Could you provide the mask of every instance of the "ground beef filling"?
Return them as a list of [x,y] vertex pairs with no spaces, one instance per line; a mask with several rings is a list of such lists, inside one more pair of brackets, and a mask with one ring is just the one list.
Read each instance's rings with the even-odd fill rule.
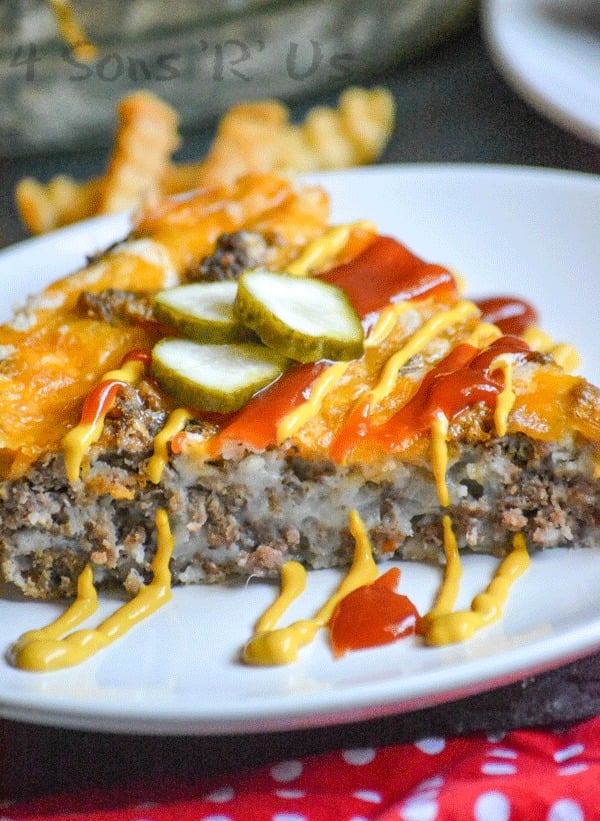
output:
[[83,291],[80,295],[77,302],[77,310],[83,316],[89,319],[95,319],[112,325],[133,324],[154,321],[152,306],[152,297],[147,293],[129,291],[111,288],[103,290],[98,293]]
[[268,264],[274,250],[278,244],[277,236],[266,236],[258,232],[246,231],[239,231],[232,233],[225,233],[219,237],[214,253],[206,257],[186,271],[185,278],[188,282],[207,281],[216,281],[237,279],[243,270]]
[[[0,552],[4,577],[32,596],[59,597],[74,593],[76,577],[87,561],[93,562],[99,587],[125,587],[133,592],[150,576],[150,565],[156,546],[154,515],[159,506],[167,509],[177,543],[172,564],[174,583],[208,582],[251,575],[275,576],[286,559],[294,558],[314,568],[348,564],[353,546],[348,527],[348,511],[356,507],[367,525],[376,556],[435,561],[443,557],[440,507],[427,469],[401,466],[377,482],[358,467],[339,468],[324,460],[310,462],[293,452],[269,451],[235,460],[218,460],[193,467],[178,458],[166,468],[159,486],[146,481],[144,469],[149,449],[141,445],[136,451],[96,452],[85,470],[85,481],[67,484],[60,455],[46,457],[22,479],[1,485]],[[566,544],[589,544],[600,535],[600,509],[594,480],[583,478],[569,456],[516,435],[465,447],[447,474],[454,505],[449,510],[461,548],[503,555],[510,547],[511,534],[523,530],[532,549]]]

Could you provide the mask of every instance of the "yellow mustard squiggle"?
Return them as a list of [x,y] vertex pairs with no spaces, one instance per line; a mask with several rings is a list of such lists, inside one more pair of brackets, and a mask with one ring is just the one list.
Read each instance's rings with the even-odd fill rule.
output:
[[257,623],[255,632],[259,634],[273,630],[282,616],[293,602],[297,598],[303,593],[306,587],[307,572],[304,566],[296,561],[290,560],[283,564],[280,575],[280,594],[273,603],[263,614]]
[[65,612],[54,621],[43,628],[31,630],[21,635],[11,648],[10,655],[15,662],[16,666],[23,666],[19,662],[22,657],[22,651],[28,646],[38,641],[51,640],[56,640],[78,626],[95,612],[98,606],[98,597],[93,581],[93,567],[88,564],[80,574],[77,583],[77,593],[75,599]]
[[489,366],[489,371],[491,374],[495,370],[501,370],[504,377],[504,386],[497,398],[494,414],[494,422],[496,431],[499,437],[506,435],[508,424],[508,418],[515,401],[515,394],[512,387],[512,379],[514,364],[514,357],[509,354],[504,354],[495,358]]
[[529,345],[533,349],[544,353],[551,354],[557,364],[564,370],[568,372],[574,371],[580,366],[581,362],[579,354],[575,347],[569,343],[556,343],[548,333],[536,326],[531,326],[525,330],[521,336]]
[[422,626],[425,636],[431,623],[440,616],[451,612],[455,604],[458,595],[462,573],[462,568],[459,551],[450,516],[444,515],[442,519],[444,552],[446,561],[443,580],[434,604],[430,611],[423,617]]
[[349,367],[350,362],[337,362],[326,369],[318,378],[313,385],[308,400],[300,405],[285,416],[279,423],[277,427],[277,443],[280,444],[302,427],[313,417],[318,413],[325,398],[335,386]]
[[526,570],[530,563],[530,559],[523,534],[519,533],[514,536],[512,550],[501,562],[492,580],[485,591],[474,597],[469,610],[453,612],[444,612],[442,608],[434,608],[426,618],[424,637],[427,645],[438,646],[465,641],[471,638],[475,632],[499,619],[502,615],[502,609],[514,581]]
[[446,311],[440,311],[425,322],[402,348],[389,358],[384,367],[380,380],[370,392],[371,404],[377,403],[390,394],[396,384],[399,370],[415,355],[423,350],[425,346],[444,330],[479,313],[479,310],[475,304],[466,300],[461,300],[454,307]]
[[345,247],[352,231],[356,229],[376,233],[377,229],[373,222],[362,220],[354,223],[335,226],[328,229],[320,236],[308,243],[298,257],[286,266],[286,273],[296,276],[308,276],[311,271],[322,269],[326,263],[335,258]]
[[[312,641],[319,629],[327,625],[339,601],[356,589],[375,580],[378,574],[366,528],[357,511],[350,511],[350,529],[355,541],[355,547],[352,565],[336,591],[325,603],[312,619],[299,620],[284,628],[276,628],[275,626],[284,608],[278,600],[259,622],[255,633],[243,650],[243,660],[249,664],[266,666],[287,664],[296,660],[300,649]],[[296,585],[303,574],[294,568],[290,585]],[[296,597],[289,588],[283,594],[288,601]]]
[[469,336],[464,340],[465,344],[469,344],[477,348],[484,348],[502,336],[502,333],[498,327],[491,323],[483,322],[479,322]]
[[[277,427],[277,440],[278,444],[293,435],[318,413],[326,396],[331,392],[349,367],[350,362],[340,362],[332,365],[318,378],[313,387],[308,400],[283,418]],[[386,306],[381,313],[375,325],[365,340],[365,349],[381,344],[393,329],[399,316],[411,306],[409,302],[405,301],[395,304]]]
[[447,438],[449,423],[447,418],[443,412],[438,412],[431,426],[431,438],[430,451],[432,468],[434,476],[438,498],[442,507],[447,507],[450,503],[449,491],[446,480],[446,474],[448,462],[448,453]]
[[400,315],[408,310],[412,306],[408,300],[403,301],[385,306],[381,312],[375,324],[367,336],[364,343],[365,348],[369,348],[374,347],[382,343],[392,331]]
[[186,408],[177,408],[170,414],[164,427],[154,438],[154,451],[148,462],[146,469],[146,474],[153,484],[159,483],[168,460],[168,444],[175,435],[183,430],[187,422],[191,420],[193,416]]
[[[83,458],[89,447],[99,440],[104,428],[104,419],[100,418],[95,424],[81,423],[72,428],[63,439],[64,462],[68,480],[73,483],[78,479]],[[144,364],[135,358],[125,363],[122,368],[109,371],[102,376],[100,383],[111,380],[115,380],[134,384],[140,380],[144,372]]]
[[73,666],[87,659],[122,636],[133,626],[153,613],[171,598],[171,578],[169,563],[174,544],[166,512],[161,509],[156,513],[157,539],[157,550],[152,564],[153,580],[147,585],[143,585],[137,595],[93,629],[80,630],[64,635],[71,628],[79,624],[96,610],[97,600],[89,567],[84,570],[78,584],[77,598],[60,618],[43,629],[26,632],[14,645],[11,655],[14,665],[28,671],[46,672]]

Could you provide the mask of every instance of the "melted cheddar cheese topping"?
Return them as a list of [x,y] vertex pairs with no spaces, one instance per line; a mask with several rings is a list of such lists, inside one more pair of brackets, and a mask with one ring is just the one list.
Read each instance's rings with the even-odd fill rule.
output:
[[178,283],[187,268],[212,251],[220,234],[242,228],[276,234],[281,238],[274,264],[282,267],[328,227],[329,207],[327,195],[318,187],[297,188],[289,178],[273,174],[251,174],[231,184],[203,190],[185,199],[160,201],[141,212],[129,238],[81,270],[53,283],[17,312],[12,322],[0,326],[0,406],[0,468],[4,477],[13,478],[23,474],[34,461],[47,452],[58,449],[66,433],[78,423],[82,400],[108,369],[116,368],[128,351],[134,348],[151,348],[165,332],[154,323],[114,325],[82,314],[76,306],[80,294],[85,291],[97,293],[112,288],[151,293]]

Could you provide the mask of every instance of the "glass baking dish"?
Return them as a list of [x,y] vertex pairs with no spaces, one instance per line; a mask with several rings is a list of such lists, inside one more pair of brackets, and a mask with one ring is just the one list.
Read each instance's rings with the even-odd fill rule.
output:
[[11,156],[83,145],[105,144],[113,133],[116,102],[127,93],[142,88],[149,89],[173,105],[180,115],[183,128],[210,123],[238,101],[274,97],[290,101],[366,80],[373,74],[426,52],[469,19],[475,0],[403,0],[375,3],[365,0],[230,0],[223,2],[143,0],[73,0],[74,15],[96,50],[91,57],[84,58],[58,35],[56,18],[48,0],[0,0],[0,156]]

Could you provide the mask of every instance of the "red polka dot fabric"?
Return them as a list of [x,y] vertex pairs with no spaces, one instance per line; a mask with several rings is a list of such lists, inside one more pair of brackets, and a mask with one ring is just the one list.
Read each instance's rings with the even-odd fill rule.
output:
[[18,805],[5,800],[0,807],[0,821],[56,821],[68,817],[70,821],[166,821],[174,818],[180,821],[468,821],[594,821],[600,818],[600,717],[562,731],[515,730],[502,735],[446,739],[434,737],[424,738],[415,743],[387,747],[340,750],[306,758],[282,761],[242,774],[181,785],[157,783],[75,795],[55,796]]

